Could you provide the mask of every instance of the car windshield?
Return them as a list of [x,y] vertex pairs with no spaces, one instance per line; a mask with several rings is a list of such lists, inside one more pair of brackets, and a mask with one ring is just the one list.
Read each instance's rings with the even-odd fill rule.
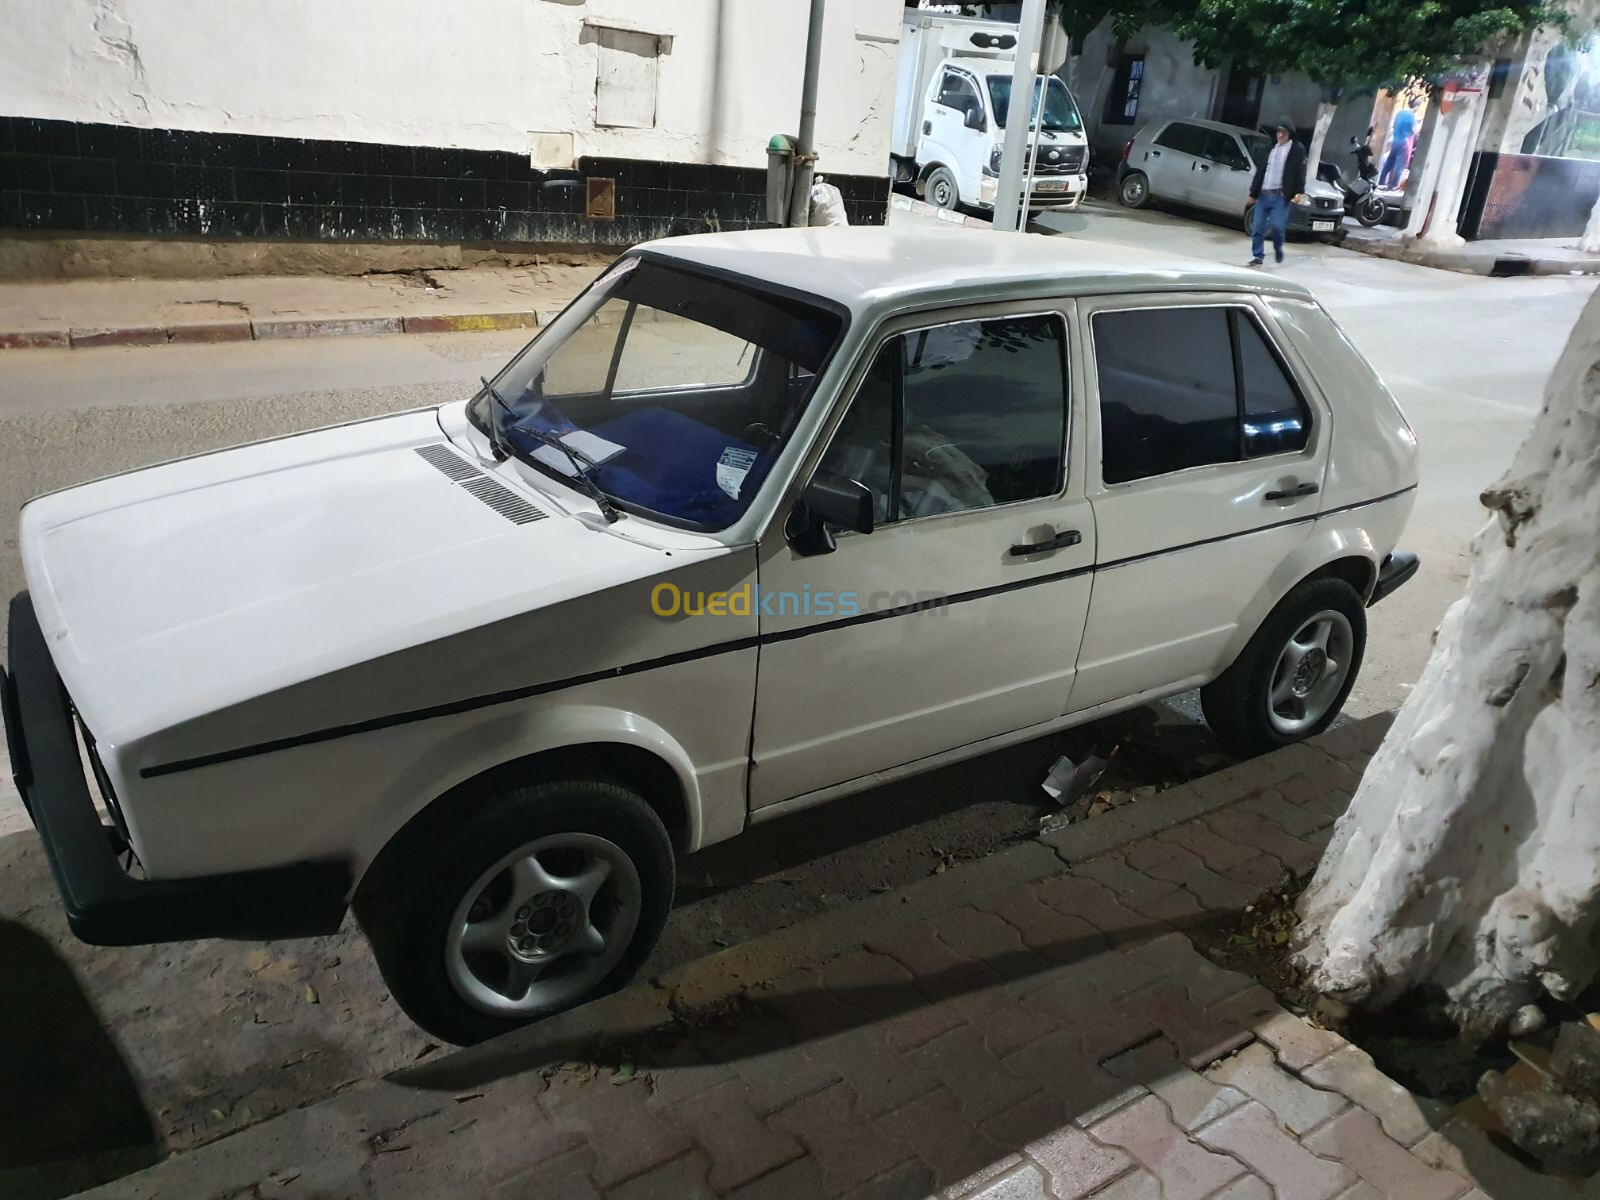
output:
[[1265,163],[1273,144],[1273,139],[1259,133],[1249,133],[1240,135],[1244,142],[1254,164],[1259,167]]
[[[1049,77],[1041,128],[1051,131],[1081,131],[1082,121],[1071,95],[1060,79]],[[990,75],[987,80],[997,126],[1005,128],[1013,80],[1007,75]],[[1036,81],[1030,123],[1038,115],[1040,90]]]
[[[708,531],[725,527],[743,513],[798,422],[817,375],[843,333],[843,320],[832,311],[743,283],[724,282],[653,259],[631,256],[619,260],[543,335],[528,346],[468,405],[469,420],[505,453],[587,490],[579,471],[617,508]],[[575,456],[551,443],[558,438]]]

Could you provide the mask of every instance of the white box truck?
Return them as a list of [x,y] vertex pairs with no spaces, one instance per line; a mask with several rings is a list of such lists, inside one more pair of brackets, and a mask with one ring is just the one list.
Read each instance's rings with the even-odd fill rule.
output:
[[[962,205],[993,209],[1008,112],[1018,27],[1008,23],[907,9],[903,19],[892,150],[894,177],[898,182],[914,182],[919,195],[947,210]],[[1065,83],[1052,75],[1034,89],[1033,116],[1041,118],[1032,139],[1034,165],[1029,211],[1077,208],[1086,193],[1089,150],[1081,115]]]

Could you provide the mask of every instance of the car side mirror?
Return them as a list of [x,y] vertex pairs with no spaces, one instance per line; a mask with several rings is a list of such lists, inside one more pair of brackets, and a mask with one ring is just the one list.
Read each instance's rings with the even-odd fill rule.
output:
[[981,108],[975,103],[969,102],[965,112],[964,123],[966,128],[981,132],[985,131],[987,127],[985,116]]
[[790,522],[790,541],[804,555],[831,553],[835,547],[832,529],[842,529],[869,535],[875,527],[874,499],[870,490],[858,481],[827,471],[818,471],[805,489]]

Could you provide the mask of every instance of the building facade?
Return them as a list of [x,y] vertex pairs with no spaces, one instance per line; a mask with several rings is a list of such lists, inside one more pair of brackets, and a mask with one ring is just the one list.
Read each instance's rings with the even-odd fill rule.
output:
[[[213,238],[621,246],[676,230],[745,228],[765,223],[765,144],[798,125],[808,6],[787,0],[466,0],[271,0],[0,0],[0,229]],[[818,170],[841,189],[853,223],[883,221],[901,1],[855,0],[827,7],[817,127]]]

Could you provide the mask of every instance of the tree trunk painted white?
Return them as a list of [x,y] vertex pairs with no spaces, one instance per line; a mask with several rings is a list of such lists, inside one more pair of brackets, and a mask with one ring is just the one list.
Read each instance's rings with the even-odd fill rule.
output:
[[1319,101],[1311,143],[1307,154],[1306,175],[1308,184],[1317,179],[1317,171],[1320,164],[1327,134],[1338,108],[1338,102],[1325,99]]
[[1596,202],[1592,209],[1579,243],[1580,250],[1589,253],[1600,253],[1600,197]]
[[1571,999],[1594,977],[1600,900],[1600,302],[1600,295],[1588,303],[1549,381],[1542,410],[1506,476],[1481,496],[1495,515],[1473,542],[1473,566],[1466,592],[1446,613],[1424,674],[1370,765],[1303,899],[1298,955],[1313,989],[1353,1005],[1381,1007],[1417,987],[1437,987],[1465,1032],[1486,1036],[1541,992]]

